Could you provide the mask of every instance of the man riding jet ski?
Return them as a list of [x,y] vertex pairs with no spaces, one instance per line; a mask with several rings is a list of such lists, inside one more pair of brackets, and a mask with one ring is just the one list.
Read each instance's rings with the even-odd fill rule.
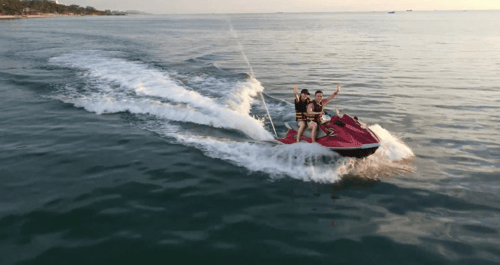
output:
[[[353,118],[348,115],[336,115],[329,119],[323,119],[323,114],[325,114],[324,107],[327,103],[337,95],[340,90],[340,84],[338,84],[336,92],[326,99],[322,98],[322,92],[318,90],[315,94],[315,100],[310,102],[307,108],[307,119],[308,129],[302,129],[306,127],[303,120],[297,117],[304,117],[303,109],[297,109],[296,118],[295,122],[284,122],[289,129],[284,138],[278,138],[277,141],[286,144],[292,144],[301,141],[312,143],[316,142],[344,156],[361,158],[373,154],[379,146],[379,139],[375,134],[355,117]],[[305,93],[301,93],[301,100],[305,101],[305,97],[302,97]]]

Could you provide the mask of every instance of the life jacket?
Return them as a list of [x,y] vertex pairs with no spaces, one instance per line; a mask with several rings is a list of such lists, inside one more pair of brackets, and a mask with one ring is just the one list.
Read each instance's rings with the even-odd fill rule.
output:
[[295,100],[295,111],[296,121],[307,121],[307,107],[310,102],[310,100],[309,98],[304,101],[302,101],[299,97],[299,101]]
[[322,122],[323,108],[323,101],[322,101],[319,103],[315,102],[317,101],[315,100],[312,101],[313,105],[313,112],[317,112],[321,113],[319,114],[308,115],[308,121],[313,121],[318,123],[319,124],[323,123]]

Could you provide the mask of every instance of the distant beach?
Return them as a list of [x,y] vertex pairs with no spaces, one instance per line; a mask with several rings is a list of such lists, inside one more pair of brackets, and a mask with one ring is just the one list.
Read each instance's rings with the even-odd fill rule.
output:
[[92,16],[96,16],[94,15],[73,15],[63,14],[65,15],[57,14],[43,14],[41,15],[0,15],[0,19],[8,19],[27,18],[38,18],[57,17],[75,17]]
[[0,20],[5,19],[12,19],[31,18],[43,18],[62,17],[81,16],[98,16],[96,15],[87,15],[69,14],[40,14],[38,15],[0,15]]

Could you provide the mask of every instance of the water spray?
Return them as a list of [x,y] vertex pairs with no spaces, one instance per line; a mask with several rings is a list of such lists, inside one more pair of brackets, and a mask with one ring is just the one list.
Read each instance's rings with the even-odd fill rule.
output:
[[266,110],[272,126],[274,132],[276,137],[277,137],[277,135],[272,119],[270,115],[270,113],[268,109],[264,98],[263,93],[260,93],[262,99],[264,104],[264,106]]
[[[254,74],[253,69],[250,64],[248,59],[239,40],[231,22],[231,20],[229,17],[228,21],[230,28],[230,30],[233,36],[236,40],[238,44],[239,49],[242,55],[250,70],[252,80],[253,79],[255,79],[255,75]],[[266,110],[270,121],[274,132],[276,137],[277,137],[277,133],[268,109],[267,106],[265,99],[263,95],[263,92],[261,92],[259,93],[264,104],[264,106]]]

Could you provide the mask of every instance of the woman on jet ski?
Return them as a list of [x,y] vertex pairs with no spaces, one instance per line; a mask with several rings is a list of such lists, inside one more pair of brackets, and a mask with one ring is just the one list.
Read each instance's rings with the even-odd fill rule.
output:
[[302,134],[305,128],[307,120],[307,107],[310,102],[309,94],[310,96],[310,94],[307,89],[302,89],[299,97],[298,90],[299,89],[296,85],[294,88],[295,99],[295,103],[296,121],[298,121],[299,128],[297,136],[297,142],[299,142]]

